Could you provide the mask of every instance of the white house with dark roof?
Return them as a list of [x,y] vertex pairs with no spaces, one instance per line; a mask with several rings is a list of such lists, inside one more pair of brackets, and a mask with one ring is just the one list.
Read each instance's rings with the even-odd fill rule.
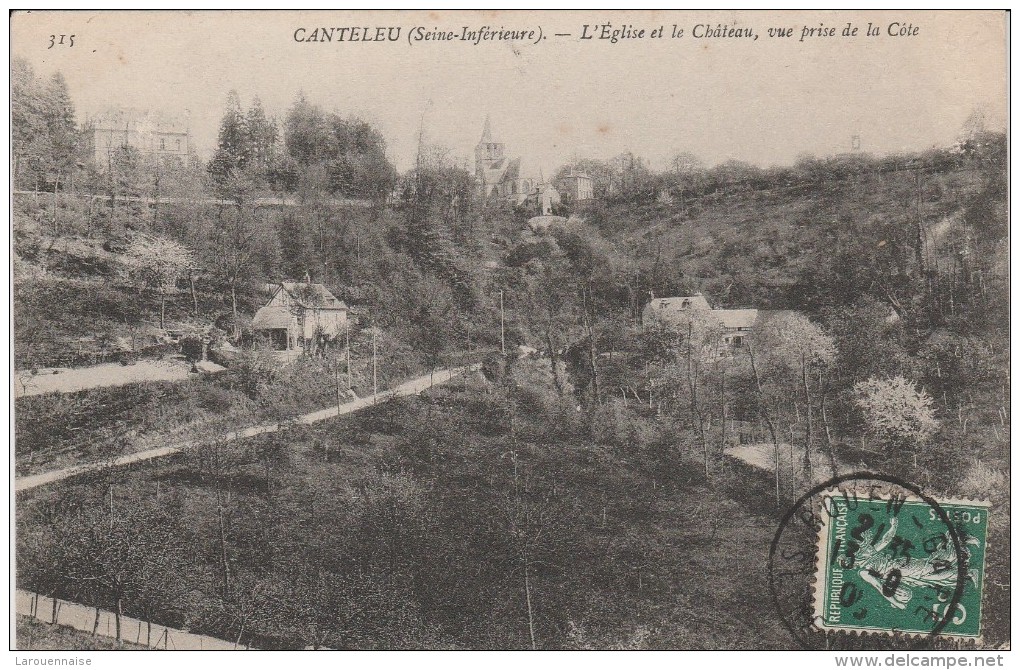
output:
[[337,298],[321,283],[283,281],[273,285],[269,302],[257,311],[253,320],[253,331],[268,338],[272,348],[283,351],[295,350],[319,338],[333,339],[342,334],[347,325],[349,308],[345,303]]
[[590,175],[581,171],[575,171],[573,167],[570,167],[565,174],[555,181],[555,186],[564,196],[569,202],[579,202],[594,199],[594,181]]

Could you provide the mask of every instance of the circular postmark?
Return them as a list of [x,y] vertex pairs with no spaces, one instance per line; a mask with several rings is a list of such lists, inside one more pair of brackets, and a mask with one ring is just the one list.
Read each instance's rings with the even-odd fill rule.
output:
[[768,580],[771,598],[781,620],[801,647],[809,649],[932,649],[938,636],[961,619],[961,599],[969,573],[969,556],[965,537],[941,505],[914,485],[891,476],[860,472],[834,478],[807,491],[783,516],[769,549]]

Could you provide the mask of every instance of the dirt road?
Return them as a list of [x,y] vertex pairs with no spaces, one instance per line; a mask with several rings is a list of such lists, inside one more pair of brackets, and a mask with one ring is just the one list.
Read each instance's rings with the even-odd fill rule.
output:
[[16,398],[54,392],[71,393],[94,388],[124,385],[148,381],[176,381],[188,379],[191,374],[191,365],[182,360],[166,359],[140,361],[130,365],[122,365],[118,363],[104,364],[81,368],[51,368],[41,369],[34,373],[23,370],[14,372],[14,393]]
[[[298,423],[309,424],[338,416],[355,412],[392,397],[408,396],[422,392],[435,384],[442,384],[457,376],[480,369],[480,363],[467,366],[440,370],[431,375],[426,375],[410,380],[376,396],[369,396],[339,406],[335,406],[298,416],[293,420]],[[197,445],[200,441],[187,441],[122,456],[109,461],[86,464],[15,479],[15,491],[19,492],[56,482],[81,474],[171,455]],[[227,434],[224,439],[231,441],[279,431],[286,427],[287,423],[272,423],[254,426]]]

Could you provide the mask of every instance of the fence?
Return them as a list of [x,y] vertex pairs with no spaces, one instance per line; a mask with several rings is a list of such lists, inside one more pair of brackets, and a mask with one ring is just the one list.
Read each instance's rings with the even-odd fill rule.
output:
[[[112,638],[116,638],[116,618],[113,612],[48,597],[19,589],[15,593],[16,613],[47,623],[65,625],[80,631]],[[250,647],[229,641],[179,630],[129,617],[121,616],[121,640],[155,649],[178,650],[242,650]]]

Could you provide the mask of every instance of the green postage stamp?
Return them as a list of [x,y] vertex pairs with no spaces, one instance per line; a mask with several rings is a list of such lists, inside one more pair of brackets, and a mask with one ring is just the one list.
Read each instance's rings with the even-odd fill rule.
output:
[[934,633],[954,637],[978,638],[981,632],[981,610],[989,503],[969,501],[946,501],[933,506],[917,498],[876,497],[833,490],[826,498],[820,533],[815,596],[815,623],[824,630],[925,635]]

